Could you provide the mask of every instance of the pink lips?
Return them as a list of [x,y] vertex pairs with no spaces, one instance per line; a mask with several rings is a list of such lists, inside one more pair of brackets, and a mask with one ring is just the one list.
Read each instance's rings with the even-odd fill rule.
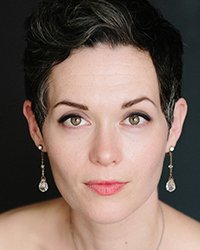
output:
[[86,183],[85,183],[90,189],[98,194],[103,196],[107,196],[112,195],[120,191],[124,186],[128,182],[111,181],[90,181]]

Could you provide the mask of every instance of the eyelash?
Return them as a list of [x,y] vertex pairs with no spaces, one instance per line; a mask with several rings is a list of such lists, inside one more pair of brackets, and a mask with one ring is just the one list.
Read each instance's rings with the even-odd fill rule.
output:
[[[140,122],[140,117],[141,117],[147,121],[148,122],[152,121],[151,120],[151,117],[148,115],[144,113],[140,112],[133,112],[129,114],[124,118],[122,123],[128,119],[129,119],[134,116],[139,118],[139,123],[134,125],[129,122],[130,123],[125,125],[132,126],[139,126],[142,124],[139,124]],[[75,113],[71,114],[65,115],[58,119],[58,123],[63,124],[68,120],[74,118],[81,119],[82,121],[85,120],[87,122],[81,115]],[[78,124],[77,126],[72,124],[67,126],[69,127],[76,128],[80,127],[82,126]]]
[[70,118],[76,117],[79,118],[83,118],[78,114],[67,114],[69,115],[64,115],[60,118],[58,119],[58,123],[63,123]]
[[[58,121],[58,123],[63,124],[68,120],[75,118],[80,119],[82,123],[83,120],[86,121],[81,115],[74,113],[72,114],[70,114],[62,116]],[[73,127],[75,128],[78,127],[76,128],[80,127],[79,123],[76,127],[76,125],[74,125],[71,123],[70,125],[65,125],[69,127],[70,127],[74,128]]]
[[130,113],[127,117],[127,118],[135,115],[136,116],[142,117],[143,118],[148,121],[151,121],[151,117],[148,115],[142,112],[134,112]]
[[122,123],[128,119],[130,119],[132,117],[139,118],[138,121],[138,123],[136,124],[131,124],[129,120],[129,124],[126,124],[126,125],[134,127],[135,126],[141,126],[144,124],[140,124],[141,120],[142,117],[145,121],[149,122],[151,121],[151,117],[148,115],[142,112],[133,112],[129,114],[125,117],[125,118]]

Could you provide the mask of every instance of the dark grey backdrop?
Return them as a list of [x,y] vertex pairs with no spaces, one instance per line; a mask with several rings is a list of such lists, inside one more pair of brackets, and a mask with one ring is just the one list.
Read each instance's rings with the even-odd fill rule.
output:
[[[37,187],[40,176],[40,160],[39,153],[33,144],[29,136],[26,123],[22,113],[22,104],[24,99],[22,58],[24,45],[23,38],[23,24],[25,16],[27,16],[38,1],[34,0],[8,0],[1,3],[0,12],[0,53],[1,57],[0,64],[0,153],[0,165],[0,211],[4,211],[18,206],[58,196],[58,193],[53,182],[49,168],[47,168],[47,175],[50,186],[50,190],[46,193],[42,194],[38,191]],[[151,0],[155,5],[162,10],[164,16],[168,19],[180,29],[183,35],[185,51],[184,62],[183,96],[187,99],[189,106],[189,111],[184,128],[182,137],[177,146],[174,155],[174,175],[178,186],[176,192],[170,194],[165,191],[165,182],[168,177],[167,159],[164,169],[159,189],[160,198],[169,204],[195,218],[200,220],[200,128],[200,102],[199,98],[200,92],[200,74],[199,65],[200,51],[199,47],[200,43],[200,0]]]

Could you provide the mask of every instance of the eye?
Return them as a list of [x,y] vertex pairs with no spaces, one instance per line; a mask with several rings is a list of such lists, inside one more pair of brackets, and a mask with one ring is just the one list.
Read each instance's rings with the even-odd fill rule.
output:
[[71,117],[69,120],[72,125],[75,126],[79,126],[81,124],[82,120],[82,118],[80,117]]
[[124,120],[124,124],[131,126],[137,126],[142,125],[146,122],[151,120],[151,119],[148,115],[141,113],[132,113]]
[[130,115],[132,116],[128,117],[128,120],[131,125],[135,125],[139,124],[140,120],[140,117],[137,115]]
[[64,125],[64,126],[71,127],[80,127],[86,125],[87,125],[90,123],[84,119],[84,118],[79,115],[75,114],[68,114],[70,115],[65,115],[61,117],[58,121],[60,123]]

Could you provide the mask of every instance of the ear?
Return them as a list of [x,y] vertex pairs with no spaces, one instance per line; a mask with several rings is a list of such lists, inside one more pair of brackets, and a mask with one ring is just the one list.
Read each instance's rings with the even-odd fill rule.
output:
[[43,147],[43,151],[47,151],[46,150],[43,139],[42,134],[40,130],[36,121],[35,116],[32,110],[32,105],[31,101],[27,100],[26,100],[23,105],[23,113],[26,118],[28,124],[29,130],[29,132],[36,146],[42,145]]
[[172,126],[169,132],[169,135],[167,144],[166,148],[166,152],[170,152],[169,151],[170,146],[176,147],[175,146],[180,136],[182,131],[183,125],[187,112],[187,104],[184,98],[180,98],[176,103],[174,109],[173,119]]

